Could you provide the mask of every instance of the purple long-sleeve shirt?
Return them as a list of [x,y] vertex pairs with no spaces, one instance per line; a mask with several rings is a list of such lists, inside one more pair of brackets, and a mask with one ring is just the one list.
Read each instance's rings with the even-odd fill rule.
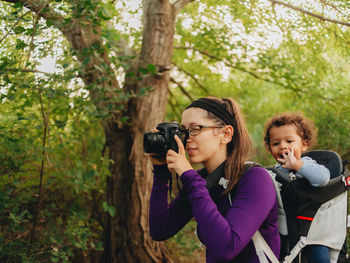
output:
[[197,234],[200,240],[206,247],[206,263],[223,262],[240,262],[248,263],[259,262],[251,238],[258,229],[277,257],[279,254],[280,242],[277,223],[278,210],[274,186],[267,171],[260,167],[254,167],[248,170],[240,179],[231,205],[227,195],[221,195],[224,189],[218,185],[208,192],[206,180],[201,177],[197,171],[191,170],[185,171],[180,178],[183,185],[182,194],[178,196],[168,205],[168,180],[171,175],[166,166],[154,166],[154,182],[151,195],[149,222],[151,235],[153,239],[160,241],[168,239],[178,232],[193,216],[197,223]]

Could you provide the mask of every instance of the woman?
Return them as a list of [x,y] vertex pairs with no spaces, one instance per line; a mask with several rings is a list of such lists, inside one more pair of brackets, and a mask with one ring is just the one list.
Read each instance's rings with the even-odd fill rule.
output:
[[[206,247],[206,256],[207,262],[240,262],[244,263],[259,262],[251,238],[258,229],[275,254],[278,258],[280,243],[277,224],[277,204],[274,186],[268,173],[262,167],[254,167],[244,172],[244,163],[249,157],[251,150],[251,142],[238,106],[233,99],[208,97],[199,99],[191,103],[182,114],[182,126],[189,136],[185,147],[177,136],[174,136],[179,148],[178,153],[172,150],[168,151],[165,159],[159,159],[155,156],[149,155],[154,167],[154,182],[151,195],[149,220],[151,237],[159,241],[167,239],[178,233],[193,216],[197,224],[197,236]],[[182,183],[182,188],[180,194],[168,205],[168,181],[173,170],[178,174]],[[198,171],[193,169],[190,163],[203,163],[204,168]],[[185,153],[185,149],[190,157],[188,162]]]

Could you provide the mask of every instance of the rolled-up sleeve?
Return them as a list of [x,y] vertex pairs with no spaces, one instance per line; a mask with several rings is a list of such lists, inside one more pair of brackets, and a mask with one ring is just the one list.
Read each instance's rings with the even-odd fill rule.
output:
[[323,165],[319,164],[314,160],[308,157],[304,157],[303,159],[302,157],[303,163],[304,162],[302,166],[296,174],[298,177],[307,179],[310,183],[312,186],[317,187],[322,186],[328,183],[330,179],[330,173],[328,169]]

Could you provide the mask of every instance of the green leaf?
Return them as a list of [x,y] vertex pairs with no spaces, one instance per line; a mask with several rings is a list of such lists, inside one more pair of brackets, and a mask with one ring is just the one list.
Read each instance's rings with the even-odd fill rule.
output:
[[90,56],[85,56],[83,60],[83,64],[86,65],[90,62]]
[[109,214],[113,217],[115,216],[116,212],[116,211],[115,207],[110,206],[108,210]]
[[85,174],[85,178],[86,180],[90,180],[95,176],[96,172],[95,170],[91,170],[89,171]]
[[148,69],[146,68],[140,67],[139,70],[139,72],[143,74],[147,74],[148,73]]
[[18,26],[12,30],[17,34],[20,34],[26,31],[26,29],[21,26]]
[[147,67],[147,69],[150,73],[155,74],[157,70],[156,66],[152,64],[148,64]]
[[53,263],[59,262],[60,258],[52,256],[50,259],[51,259],[51,262],[55,262]]
[[125,77],[134,77],[135,75],[135,73],[133,72],[127,72],[125,75]]
[[103,243],[100,241],[96,243],[95,246],[96,250],[99,251],[103,251],[104,247],[103,249]]
[[112,16],[112,15],[109,9],[104,7],[102,7],[98,13],[98,15],[101,19],[106,20],[110,19]]
[[128,124],[128,120],[131,118],[128,116],[122,116],[124,117],[120,117],[120,121],[125,124]]
[[54,24],[53,23],[51,20],[47,19],[46,21],[46,25],[49,27],[50,27]]
[[23,6],[23,4],[19,2],[17,2],[12,6],[15,8],[22,8]]
[[17,50],[24,49],[27,45],[23,40],[19,39],[17,39],[16,42],[16,48]]
[[141,87],[139,90],[138,96],[139,95],[140,96],[144,96],[150,91],[152,87]]
[[104,211],[109,213],[112,217],[115,216],[116,212],[116,211],[115,207],[111,206],[108,205],[107,202],[103,202],[102,207],[103,205],[103,209]]

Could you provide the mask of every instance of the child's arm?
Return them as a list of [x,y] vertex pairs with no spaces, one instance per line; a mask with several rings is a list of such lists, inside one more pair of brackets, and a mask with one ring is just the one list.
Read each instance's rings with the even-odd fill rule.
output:
[[281,164],[283,168],[296,171],[296,176],[300,178],[304,178],[308,180],[312,186],[317,187],[324,185],[330,180],[330,173],[328,169],[324,166],[319,164],[314,160],[309,157],[303,157],[299,160],[295,158],[293,147],[288,154],[284,154],[282,158],[276,159]]
[[317,187],[327,184],[330,179],[330,173],[328,169],[323,165],[318,164],[317,162],[309,157],[303,157],[302,159],[303,163],[302,167],[297,171],[296,176],[305,178],[309,181],[312,186]]

